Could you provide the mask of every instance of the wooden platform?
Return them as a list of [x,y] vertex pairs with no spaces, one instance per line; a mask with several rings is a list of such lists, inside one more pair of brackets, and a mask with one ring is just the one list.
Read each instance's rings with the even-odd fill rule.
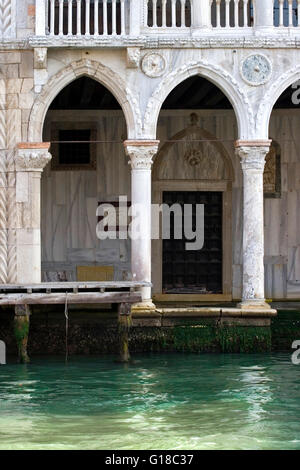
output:
[[85,304],[112,303],[124,304],[127,303],[133,304],[141,301],[141,294],[137,291],[142,287],[150,287],[151,283],[128,281],[121,282],[108,281],[104,282],[70,282],[30,284],[4,284],[0,285],[0,305],[19,305],[50,304]]

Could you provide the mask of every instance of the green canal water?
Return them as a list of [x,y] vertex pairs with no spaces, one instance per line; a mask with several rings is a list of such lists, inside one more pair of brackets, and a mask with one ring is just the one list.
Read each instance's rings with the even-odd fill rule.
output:
[[0,449],[157,449],[300,449],[300,366],[293,365],[289,354],[229,355],[158,354],[154,355],[135,355],[135,364],[127,365],[115,363],[112,357],[95,357],[71,358],[67,365],[62,358],[33,358],[32,364],[25,366],[12,363],[5,366],[0,366]]

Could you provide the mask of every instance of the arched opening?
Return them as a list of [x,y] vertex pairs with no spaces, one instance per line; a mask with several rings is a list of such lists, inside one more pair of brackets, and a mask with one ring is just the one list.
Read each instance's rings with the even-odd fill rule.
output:
[[[234,152],[234,143],[238,135],[237,121],[231,103],[221,90],[212,83],[201,76],[192,76],[181,83],[169,94],[162,107],[158,122],[158,137],[161,142],[161,148],[155,160],[153,171],[153,202],[161,204],[179,204],[184,210],[184,204],[193,204],[193,225],[195,229],[195,205],[204,205],[204,244],[200,249],[186,250],[186,239],[179,240],[174,237],[167,240],[153,240],[153,282],[156,301],[229,301],[240,296],[241,286],[238,279],[242,264],[241,254],[242,232],[242,178],[240,164]],[[237,279],[234,285],[233,274]]]
[[[270,138],[276,137],[273,141],[270,153],[266,160],[266,170],[268,174],[267,183],[265,180],[265,277],[266,297],[276,300],[300,298],[300,242],[299,229],[300,225],[299,214],[300,186],[300,156],[299,151],[300,141],[299,137],[300,115],[300,82],[296,81],[284,90],[276,101],[271,114],[269,125],[269,132]],[[271,155],[273,161],[267,162]]]
[[43,140],[51,142],[52,159],[44,171],[42,177],[42,281],[90,281],[123,280],[128,278],[130,270],[130,241],[116,239],[98,240],[96,232],[96,228],[98,221],[96,213],[99,204],[108,203],[118,206],[120,194],[130,200],[130,170],[124,150],[123,142],[127,136],[126,120],[119,102],[107,88],[88,76],[81,76],[67,85],[53,100],[46,114],[43,130]]

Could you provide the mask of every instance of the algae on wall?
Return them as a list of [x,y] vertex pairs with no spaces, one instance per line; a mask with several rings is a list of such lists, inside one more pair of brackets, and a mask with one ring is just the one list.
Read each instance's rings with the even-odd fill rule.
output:
[[253,327],[217,326],[211,322],[203,322],[203,324],[184,325],[180,326],[156,328],[155,327],[133,328],[130,335],[130,350],[142,352],[151,351],[164,351],[193,352],[197,353],[204,352],[243,353],[267,352],[271,350],[271,331],[270,327]]
[[27,347],[29,332],[29,315],[19,315],[15,316],[14,323],[14,333],[17,344],[18,349],[19,361],[22,363],[27,363],[30,361],[27,352]]
[[278,312],[277,316],[272,321],[271,327],[272,337],[272,350],[277,351],[290,351],[293,341],[300,339],[300,311],[295,311],[283,310]]

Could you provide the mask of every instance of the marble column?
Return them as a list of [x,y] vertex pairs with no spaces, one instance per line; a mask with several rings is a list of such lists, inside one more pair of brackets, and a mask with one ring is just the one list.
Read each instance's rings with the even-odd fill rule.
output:
[[205,30],[208,32],[212,29],[211,16],[211,0],[202,0],[199,2],[192,2],[192,32],[193,36],[202,35]]
[[236,154],[240,157],[243,174],[243,195],[244,199],[243,204],[243,288],[241,308],[271,308],[265,303],[264,284],[264,206],[263,183],[263,175],[265,163],[265,159],[270,147],[271,141],[268,140],[264,141],[236,141]]
[[15,155],[16,185],[16,258],[17,283],[41,283],[41,205],[40,201],[41,193],[41,175],[44,168],[51,159],[51,154],[48,152],[50,145],[49,143],[20,143],[17,147]]
[[258,0],[255,5],[255,20],[254,24],[255,28],[255,32],[259,34],[260,32],[264,33],[269,32],[274,32],[274,19],[273,21],[274,13],[274,0]]
[[[124,144],[127,154],[130,158],[131,172],[131,204],[136,215],[132,218],[131,227],[133,235],[131,239],[131,267],[133,280],[147,282],[151,282],[151,172],[153,159],[158,150],[159,141],[125,141]],[[151,287],[146,287],[141,289],[142,297],[142,304],[134,307],[146,310],[154,310],[155,306],[152,302]]]

